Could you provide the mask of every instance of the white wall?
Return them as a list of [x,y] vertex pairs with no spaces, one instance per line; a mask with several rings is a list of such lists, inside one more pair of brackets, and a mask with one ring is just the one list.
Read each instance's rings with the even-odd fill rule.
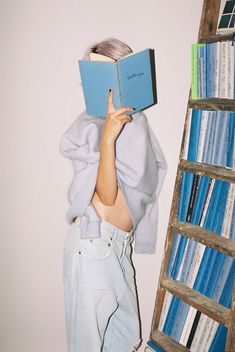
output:
[[112,36],[124,41],[136,51],[149,47],[155,48],[157,70],[158,104],[145,111],[165,154],[168,165],[168,172],[160,198],[160,215],[157,250],[155,255],[134,255],[142,319],[143,336],[145,342],[149,336],[158,279],[168,221],[190,84],[190,44],[196,42],[203,0],[162,1],[158,0],[134,1],[116,1],[100,0],[96,2],[69,0],[65,1],[59,0],[9,0],[0,2],[0,23],[2,36],[0,49],[1,71],[1,157],[2,163],[1,174],[1,251],[0,255],[1,281],[1,308],[0,349],[4,352],[66,352],[63,298],[62,273],[62,253],[65,236],[68,226],[65,219],[67,204],[66,193],[72,177],[71,164],[59,154],[59,137],[84,108],[83,96],[79,82],[77,60],[90,43]]

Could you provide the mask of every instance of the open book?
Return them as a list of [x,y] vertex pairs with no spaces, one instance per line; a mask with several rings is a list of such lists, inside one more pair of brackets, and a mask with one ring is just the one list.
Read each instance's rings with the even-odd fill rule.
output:
[[128,106],[133,107],[137,110],[125,113],[129,115],[137,112],[157,103],[156,80],[155,70],[154,49],[147,49],[127,55],[116,61],[103,55],[92,53],[89,60],[78,60],[87,114],[103,118],[106,118],[108,97],[110,87],[113,92],[113,104],[115,109]]

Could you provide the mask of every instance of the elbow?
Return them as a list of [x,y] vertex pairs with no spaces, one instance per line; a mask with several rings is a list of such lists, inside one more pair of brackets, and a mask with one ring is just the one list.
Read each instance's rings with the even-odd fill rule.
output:
[[115,204],[117,195],[117,191],[115,196],[109,193],[110,194],[103,194],[98,191],[97,192],[97,188],[96,188],[96,192],[101,202],[105,205],[109,206],[113,206]]
[[110,197],[111,196],[107,197],[103,196],[99,196],[100,199],[103,204],[109,206],[113,206],[115,204],[116,198]]
[[115,199],[114,201],[110,200],[102,200],[102,203],[105,205],[109,206],[113,206],[115,203]]

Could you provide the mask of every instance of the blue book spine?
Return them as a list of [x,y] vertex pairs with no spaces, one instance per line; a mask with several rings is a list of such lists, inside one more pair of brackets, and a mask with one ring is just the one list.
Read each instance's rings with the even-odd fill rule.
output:
[[231,225],[229,237],[231,240],[235,240],[235,202],[233,206],[233,211],[232,216]]
[[234,154],[233,156],[234,150],[235,130],[235,112],[230,112],[229,115],[229,129],[228,146],[227,157],[226,162],[226,166],[228,167],[232,167],[233,165],[233,160]]
[[[193,109],[192,114],[190,130],[189,145],[188,151],[187,160],[194,162],[197,160],[198,147],[200,132],[201,121],[202,111],[198,109]],[[189,173],[184,173],[185,175],[182,179],[180,195],[179,207],[178,212],[178,219],[181,221],[186,221],[190,198],[194,177],[194,175]],[[180,236],[179,241],[178,250],[174,259],[174,263],[171,267],[171,276],[174,280],[177,276],[179,268],[184,252],[185,247],[187,243],[187,238]],[[172,326],[172,320],[175,314],[179,301],[177,297],[173,297],[163,329],[166,334],[170,335],[171,330]]]
[[[214,186],[212,194],[208,208],[204,224],[204,228],[208,230],[213,230],[213,223],[216,216],[216,210],[219,200],[220,192],[222,181],[216,180]],[[210,259],[210,254],[211,248],[207,247],[205,250],[195,281],[193,287],[193,289],[198,290],[203,290],[204,283],[204,279],[205,271],[207,272],[209,259]]]
[[[189,143],[187,159],[193,162],[197,159],[198,144],[199,140],[202,111],[197,109],[193,109],[192,114],[190,130]],[[193,180],[193,175],[189,173],[183,173],[182,177],[178,209],[178,219],[181,221],[186,221],[189,203]],[[167,274],[173,277],[177,274],[178,266],[174,269],[173,269],[176,258],[176,252],[179,256],[177,249],[181,246],[180,240],[180,236],[177,234],[175,234],[174,238],[170,257],[167,270]]]
[[211,163],[216,164],[218,164],[218,158],[219,150],[221,147],[221,143],[223,143],[222,134],[223,129],[224,125],[224,118],[223,120],[224,115],[224,111],[220,110],[216,112],[215,119],[216,120],[215,125],[215,130],[214,141],[212,149],[212,152]]
[[[233,265],[232,266],[225,286],[219,301],[220,304],[228,308],[232,307],[231,306],[232,294],[234,280],[235,268],[235,261],[233,261]],[[209,350],[209,352],[212,352],[225,351],[226,340],[227,334],[228,329],[223,325],[219,325],[219,326],[213,340]]]
[[147,343],[147,345],[151,347],[154,351],[159,352],[165,352],[165,350],[164,350],[156,344],[151,340],[150,339]]

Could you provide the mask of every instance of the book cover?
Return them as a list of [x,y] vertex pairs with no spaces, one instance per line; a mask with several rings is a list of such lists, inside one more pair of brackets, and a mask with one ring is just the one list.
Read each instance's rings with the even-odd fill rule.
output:
[[147,49],[127,55],[115,62],[107,62],[100,60],[78,60],[86,109],[87,114],[102,118],[106,118],[107,108],[107,101],[110,88],[113,92],[113,104],[116,109],[128,106],[136,108],[135,112],[126,112],[127,115],[133,114],[141,110],[143,110],[157,103],[156,75],[155,68],[154,49],[147,48]]

